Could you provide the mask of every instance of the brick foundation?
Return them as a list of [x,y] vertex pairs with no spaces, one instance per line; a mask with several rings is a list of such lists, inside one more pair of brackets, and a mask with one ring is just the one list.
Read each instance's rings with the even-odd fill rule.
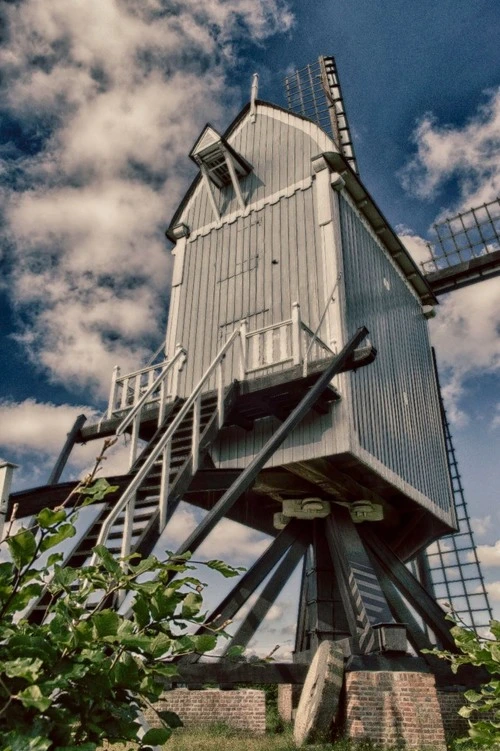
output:
[[281,719],[285,722],[289,722],[293,720],[295,715],[295,711],[299,702],[302,689],[302,685],[296,684],[279,684],[278,686],[277,707],[278,713]]
[[[209,725],[215,723],[222,722],[233,728],[245,730],[257,735],[263,734],[266,728],[265,709],[265,696],[264,691],[252,689],[244,689],[223,691],[216,689],[197,690],[175,689],[165,693],[156,706],[160,710],[174,711],[181,719],[186,727]],[[153,726],[155,717],[152,712],[146,716]]]
[[408,749],[431,748],[435,751],[446,751],[445,734],[436,690],[434,676],[425,673],[379,671],[357,671],[346,674],[344,714],[343,718],[344,732],[347,737],[354,740],[368,739],[385,749],[398,745]]

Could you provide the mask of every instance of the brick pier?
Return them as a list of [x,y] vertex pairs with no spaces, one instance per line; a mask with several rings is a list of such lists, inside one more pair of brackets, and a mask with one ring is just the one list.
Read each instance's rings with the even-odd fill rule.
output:
[[[256,735],[264,734],[266,729],[265,706],[265,691],[252,689],[224,690],[215,689],[195,690],[182,688],[165,692],[161,699],[156,705],[158,710],[166,710],[175,712],[181,719],[186,727],[205,726],[219,722],[223,722],[232,728],[245,730]],[[154,726],[155,715],[152,711],[147,717],[148,721]]]

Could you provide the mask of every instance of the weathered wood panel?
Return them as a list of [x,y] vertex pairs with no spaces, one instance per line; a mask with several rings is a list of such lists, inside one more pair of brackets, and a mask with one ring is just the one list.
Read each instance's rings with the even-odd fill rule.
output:
[[355,426],[361,450],[360,457],[369,463],[371,456],[425,496],[442,511],[449,512],[452,502],[443,435],[427,325],[420,302],[349,200],[344,195],[340,199],[340,210],[346,302],[346,321],[349,334],[362,322],[369,329],[371,341],[378,350],[377,360],[370,367],[350,375]]

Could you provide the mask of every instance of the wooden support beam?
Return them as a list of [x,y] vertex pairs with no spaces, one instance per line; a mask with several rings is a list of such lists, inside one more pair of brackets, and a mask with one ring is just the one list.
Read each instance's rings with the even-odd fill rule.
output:
[[394,623],[393,617],[378,580],[377,576],[348,510],[335,504],[330,517],[326,521],[329,535],[338,553],[344,576],[348,580],[351,597],[356,615],[361,650],[365,652],[376,651],[380,646],[377,635],[373,632],[373,627],[381,625]]
[[308,638],[310,632],[308,618],[309,612],[307,607],[308,597],[308,578],[307,574],[311,567],[312,559],[312,550],[310,545],[303,560],[299,598],[299,603],[295,638],[294,653],[298,653],[306,651],[309,647]]
[[309,411],[335,375],[340,371],[355,349],[367,335],[369,331],[364,327],[360,327],[338,355],[334,356],[328,366],[292,412],[265,444],[229,490],[222,497],[193,532],[178,549],[177,554],[181,555],[189,551],[194,552],[217,524],[227,513],[244,491],[250,487],[265,464]]
[[220,662],[186,663],[180,661],[177,665],[179,675],[171,679],[179,683],[201,685],[208,683],[221,684],[232,684],[249,683],[270,685],[275,684],[303,684],[309,668],[309,664],[277,663],[262,663],[254,664],[242,663]]
[[324,530],[324,520],[315,520],[314,525],[313,548],[313,560],[314,566],[311,576],[313,583],[312,589],[315,597],[315,603],[310,602],[313,615],[314,630],[317,636],[317,647],[323,640],[335,640],[348,638],[352,635],[343,605],[339,587],[339,572],[335,569],[332,557]]
[[378,504],[384,504],[383,500],[378,494],[362,485],[345,473],[338,470],[329,460],[321,458],[306,462],[296,462],[287,464],[287,470],[317,486],[324,492],[342,501],[369,500]]
[[445,613],[395,554],[379,537],[369,525],[362,525],[361,534],[372,555],[380,564],[385,573],[401,592],[410,605],[414,608],[440,641],[443,648],[457,653],[457,648],[450,632],[451,626],[445,617]]
[[[223,600],[213,610],[206,619],[213,627],[220,628],[227,622],[232,620],[238,611],[260,585],[284,554],[301,534],[301,524],[299,520],[292,520],[285,529],[281,531],[252,567],[239,579],[233,588]],[[199,655],[190,655],[180,661],[185,662],[195,662],[199,661]],[[202,633],[207,631],[202,625],[196,633]]]
[[296,539],[284,556],[251,609],[231,639],[224,651],[224,655],[230,647],[234,645],[246,647],[272,606],[301,559],[304,555],[308,546],[307,538],[302,534],[302,539]]
[[58,483],[68,459],[82,427],[87,419],[85,415],[81,414],[76,419],[70,431],[67,435],[65,443],[51,472],[47,481],[47,485],[52,485]]

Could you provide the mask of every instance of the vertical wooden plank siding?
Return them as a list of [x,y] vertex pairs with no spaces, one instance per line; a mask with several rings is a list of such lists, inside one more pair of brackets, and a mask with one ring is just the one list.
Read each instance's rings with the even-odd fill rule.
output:
[[340,213],[346,298],[346,319],[349,336],[362,322],[369,329],[371,341],[378,350],[377,360],[369,367],[350,375],[355,426],[360,447],[425,496],[442,511],[449,512],[452,501],[447,475],[446,456],[426,321],[422,313],[421,304],[381,245],[348,199],[344,195],[340,199]]
[[[242,122],[228,139],[234,149],[248,160],[254,169],[240,183],[248,210],[241,211],[231,186],[214,192],[221,217],[220,222],[215,222],[202,185],[196,189],[181,218],[191,232],[185,243],[182,283],[176,296],[177,312],[171,321],[176,333],[169,331],[169,342],[181,342],[189,354],[181,379],[181,394],[187,395],[200,378],[224,342],[244,316],[248,318],[248,332],[290,319],[294,301],[300,302],[302,319],[315,331],[334,280],[325,279],[323,250],[318,223],[311,158],[321,152],[335,148],[329,138],[314,125],[282,111],[259,105],[256,123]],[[309,416],[270,461],[273,465],[319,456],[324,456],[347,450],[347,412],[337,406],[332,408],[333,415]],[[251,433],[234,428],[225,430],[215,448],[213,457],[217,466],[244,467],[276,427],[277,421],[271,417],[259,421]],[[264,363],[271,354],[276,355],[284,342],[291,344],[291,332],[269,332],[249,341],[249,351]],[[233,363],[233,356],[227,356],[226,379]],[[319,336],[326,336],[326,325]],[[284,367],[275,365],[273,372]]]

